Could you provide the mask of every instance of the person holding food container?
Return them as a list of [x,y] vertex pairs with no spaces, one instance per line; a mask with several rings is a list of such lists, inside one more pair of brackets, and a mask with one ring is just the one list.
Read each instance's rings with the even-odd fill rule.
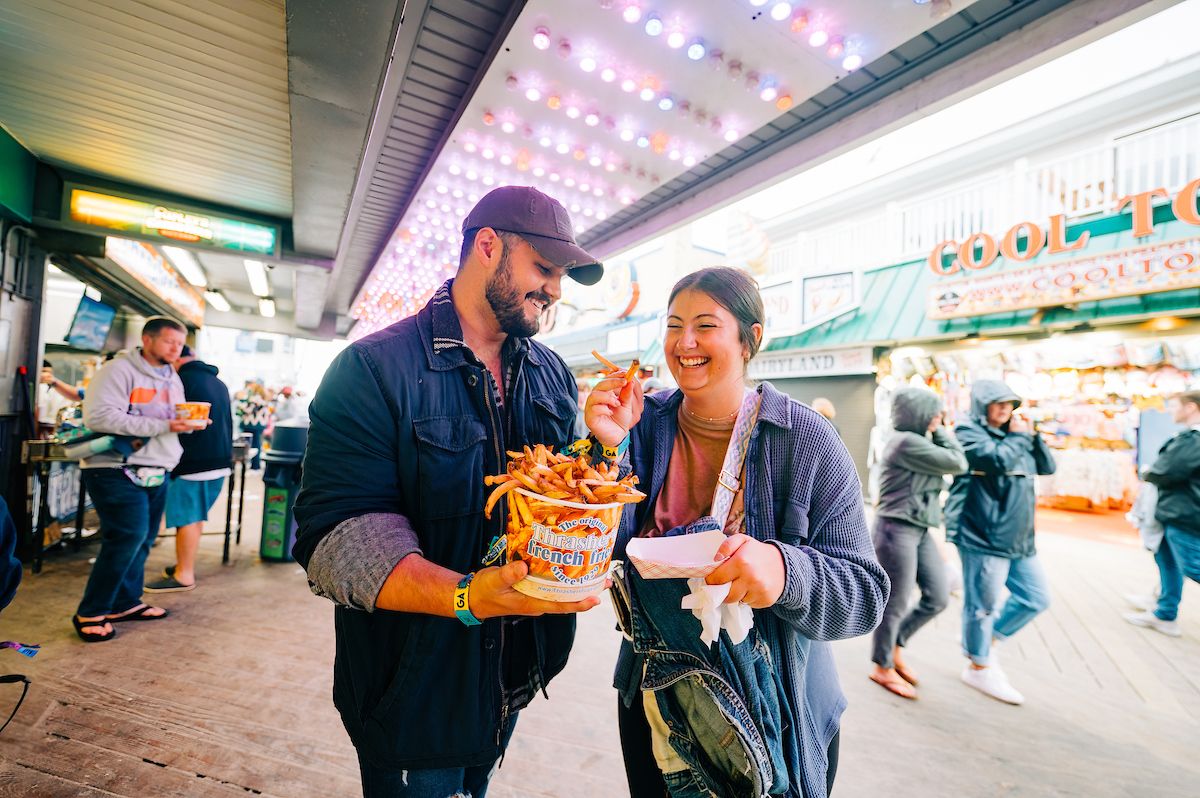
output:
[[564,276],[590,286],[602,278],[603,266],[576,244],[569,215],[558,201],[528,186],[499,187],[480,199],[464,220],[459,269],[416,314],[353,343],[332,362],[312,402],[301,489],[295,508],[299,529],[293,555],[306,570],[312,591],[334,601],[336,634],[333,699],[359,757],[364,797],[485,795],[492,771],[507,747],[519,712],[564,666],[574,638],[574,614],[598,605],[598,596],[561,603],[529,597],[512,587],[527,576],[525,561],[494,564],[504,552],[504,512],[485,519],[485,476],[505,470],[509,453],[540,444],[557,451],[571,442],[577,408],[576,379],[559,356],[532,338],[539,330],[544,311],[559,298]]
[[[793,796],[827,795],[836,771],[839,719],[845,705],[827,641],[867,634],[879,623],[889,592],[888,577],[875,558],[864,513],[861,488],[851,458],[832,427],[814,411],[765,383],[748,389],[746,368],[761,344],[765,317],[759,288],[746,272],[730,268],[707,268],[683,277],[670,292],[664,347],[667,364],[679,388],[646,397],[644,414],[630,413],[620,394],[625,388],[621,376],[602,381],[593,388],[585,410],[589,428],[602,444],[627,450],[628,463],[648,500],[625,507],[615,557],[623,559],[632,538],[686,535],[704,524],[725,534],[704,583],[729,589],[724,604],[752,607],[752,639],[767,647],[774,675],[746,692],[775,691],[766,704],[775,714],[792,719],[752,736],[768,740],[775,778],[760,789]],[[628,632],[617,664],[618,719],[631,796],[741,794],[736,784],[722,780],[720,763],[700,752],[728,750],[721,739],[706,748],[704,724],[690,723],[703,706],[663,703],[670,677],[652,685],[649,668],[675,668],[645,653]],[[631,614],[650,616],[657,634],[690,615],[677,600],[652,606],[634,605]],[[720,721],[728,715],[707,714]]]
[[83,401],[83,422],[91,431],[130,438],[134,445],[101,451],[81,461],[82,480],[99,516],[101,546],[73,621],[77,635],[87,643],[111,640],[116,634],[114,623],[167,618],[167,610],[142,603],[145,562],[160,525],[166,500],[166,474],[179,463],[183,451],[178,435],[194,428],[188,419],[176,417],[176,405],[185,402],[184,387],[172,365],[179,357],[186,340],[186,326],[171,318],[158,316],[148,319],[141,332],[142,346],[119,355],[100,369],[93,378]]

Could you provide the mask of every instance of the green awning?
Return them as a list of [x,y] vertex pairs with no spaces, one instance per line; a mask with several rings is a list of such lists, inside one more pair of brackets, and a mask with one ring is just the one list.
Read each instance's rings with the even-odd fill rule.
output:
[[[792,336],[771,340],[765,351],[832,348],[854,345],[893,345],[899,342],[960,339],[972,334],[982,336],[1109,321],[1159,315],[1200,315],[1200,289],[1187,289],[1081,303],[1073,308],[1060,307],[1046,308],[1037,324],[1033,320],[1038,311],[1031,309],[947,320],[932,320],[926,317],[926,302],[930,287],[939,280],[924,259],[864,272],[861,304],[857,309]],[[1155,229],[1151,236],[1136,239],[1131,235],[1129,214],[1106,217],[1068,228],[1067,241],[1075,241],[1085,229],[1093,234],[1086,252],[1101,253],[1200,235],[1200,228],[1174,220],[1169,204],[1155,209]],[[1042,255],[1027,263],[1004,263],[992,268],[989,273],[1082,257],[1081,251],[1047,257]]]

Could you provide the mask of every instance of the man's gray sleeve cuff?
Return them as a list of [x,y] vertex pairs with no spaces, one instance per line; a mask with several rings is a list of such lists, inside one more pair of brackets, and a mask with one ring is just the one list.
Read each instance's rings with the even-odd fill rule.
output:
[[372,513],[343,521],[327,534],[316,547],[309,562],[307,571],[310,588],[314,594],[330,599],[338,604],[370,612],[374,610],[377,597],[386,580],[400,560],[412,553],[421,554],[418,538],[407,518],[400,514]]

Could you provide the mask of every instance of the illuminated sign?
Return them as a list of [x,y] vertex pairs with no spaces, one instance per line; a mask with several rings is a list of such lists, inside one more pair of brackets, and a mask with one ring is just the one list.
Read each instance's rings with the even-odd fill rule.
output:
[[203,325],[205,312],[204,300],[169,263],[147,244],[129,239],[106,237],[105,257],[118,265],[153,294],[163,300],[185,320],[196,326]]
[[871,346],[847,349],[833,350],[809,350],[778,354],[767,352],[750,361],[747,375],[753,380],[818,377],[871,374],[875,371]]
[[[940,242],[928,255],[928,266],[937,276],[949,276],[965,270],[981,270],[993,265],[1000,256],[1010,261],[1023,262],[1033,260],[1044,248],[1049,255],[1084,249],[1091,235],[1084,231],[1076,241],[1066,242],[1064,214],[1050,217],[1047,231],[1031,221],[1022,221],[1011,227],[999,241],[989,233],[975,233],[962,242],[951,240]],[[1151,235],[1153,231],[1153,202],[1156,197],[1170,198],[1166,188],[1157,188],[1142,193],[1124,196],[1118,201],[1117,210],[1121,211],[1127,206],[1131,208],[1133,236],[1139,238]],[[1172,200],[1172,209],[1177,220],[1200,227],[1200,214],[1197,210],[1196,197],[1200,182],[1200,177],[1185,185]],[[944,254],[948,249],[958,256],[950,263],[945,262]],[[1019,248],[1022,235],[1024,236],[1024,249]]]
[[66,214],[70,221],[91,227],[99,227],[155,241],[183,242],[215,250],[245,252],[272,256],[276,254],[279,240],[279,227],[230,218],[159,203],[155,203],[69,186],[66,192],[68,206]]
[[1172,242],[1123,250],[1086,258],[934,284],[929,288],[927,314],[930,319],[946,319],[1086,302],[1117,297],[1200,287],[1200,238],[1190,238]]

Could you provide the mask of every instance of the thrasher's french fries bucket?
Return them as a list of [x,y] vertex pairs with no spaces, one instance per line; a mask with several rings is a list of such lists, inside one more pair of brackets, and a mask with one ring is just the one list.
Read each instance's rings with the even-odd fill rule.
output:
[[507,561],[520,560],[528,562],[529,570],[527,577],[513,586],[517,591],[532,597],[551,601],[574,602],[601,592],[608,573],[624,503],[587,504],[549,498],[518,487],[508,494]]

